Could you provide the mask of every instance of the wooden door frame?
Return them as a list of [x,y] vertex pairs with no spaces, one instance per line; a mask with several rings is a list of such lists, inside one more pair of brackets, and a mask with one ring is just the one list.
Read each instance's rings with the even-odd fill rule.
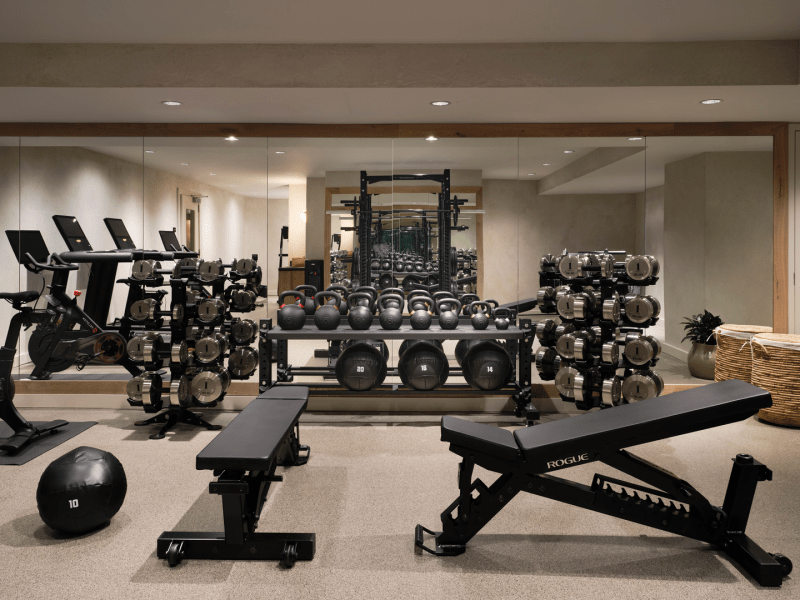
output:
[[700,122],[686,123],[674,122],[669,123],[616,123],[438,124],[282,124],[260,123],[238,124],[188,123],[0,123],[0,136],[23,137],[51,136],[56,137],[90,136],[97,137],[225,137],[232,135],[239,137],[283,137],[424,138],[430,135],[442,138],[537,137],[650,137],[673,136],[773,136],[773,327],[775,332],[788,333],[790,283],[789,268],[789,122]]

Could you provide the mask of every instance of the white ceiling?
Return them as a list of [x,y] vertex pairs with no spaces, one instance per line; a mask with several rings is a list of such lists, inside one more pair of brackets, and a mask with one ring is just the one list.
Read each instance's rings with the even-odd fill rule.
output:
[[128,2],[101,0],[3,0],[0,38],[3,42],[76,43],[434,43],[738,40],[765,39],[795,39],[800,37],[800,3],[796,0],[646,0],[409,0],[238,0],[234,2],[215,0],[139,0]]
[[599,147],[624,146],[643,146],[645,151],[549,190],[548,195],[581,194],[634,193],[663,184],[665,164],[704,152],[743,151],[772,151],[771,137],[665,137],[634,141],[623,138],[519,138],[444,139],[434,142],[412,139],[285,138],[251,139],[229,142],[216,138],[28,138],[21,140],[22,146],[78,146],[195,180],[251,197],[288,198],[288,185],[304,184],[307,177],[324,177],[327,171],[439,172],[444,169],[482,170],[484,179],[509,179],[538,180],[562,168]]
[[[105,88],[0,88],[0,122],[58,122],[309,123],[471,123],[670,122],[699,121],[800,121],[800,86],[700,86],[692,87],[548,88],[347,89],[252,89],[188,88],[179,89]],[[700,105],[699,100],[719,97],[725,102],[714,106]],[[180,107],[165,107],[160,101],[169,99],[184,102]],[[432,107],[429,102],[442,99],[452,101],[448,107]]]

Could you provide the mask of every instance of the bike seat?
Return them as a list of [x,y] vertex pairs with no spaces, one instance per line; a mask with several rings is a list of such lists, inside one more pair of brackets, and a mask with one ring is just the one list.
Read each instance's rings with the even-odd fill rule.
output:
[[8,293],[0,293],[0,299],[5,299],[9,300],[13,302],[20,302],[26,304],[34,301],[39,298],[39,293],[35,291],[22,291],[24,292]]

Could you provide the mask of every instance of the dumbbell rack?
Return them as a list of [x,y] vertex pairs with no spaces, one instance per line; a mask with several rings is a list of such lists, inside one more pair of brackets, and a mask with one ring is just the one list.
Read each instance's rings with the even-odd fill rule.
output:
[[[475,389],[466,384],[447,383],[434,390],[424,391],[407,388],[399,384],[385,384],[363,393],[371,397],[393,395],[443,397],[459,396],[464,397],[510,395],[515,404],[515,412],[519,417],[524,415],[529,424],[539,418],[539,412],[531,403],[532,351],[534,337],[532,321],[528,319],[520,319],[519,326],[512,324],[505,330],[497,330],[492,322],[486,330],[475,330],[471,325],[468,317],[461,317],[458,329],[444,330],[438,326],[438,317],[434,316],[430,328],[426,330],[416,330],[410,327],[407,316],[398,330],[384,330],[376,322],[369,330],[354,330],[345,323],[335,330],[319,330],[309,318],[301,330],[286,330],[272,325],[272,319],[260,320],[259,353],[259,393],[278,385],[292,384],[295,375],[314,376],[325,376],[334,373],[330,367],[293,367],[288,361],[288,343],[293,340],[306,341],[382,340],[387,341],[420,340],[506,340],[513,370],[512,381],[501,389],[489,391]],[[307,384],[314,396],[351,396],[360,394],[342,387],[339,383],[313,382]],[[397,368],[389,368],[386,377],[398,377]],[[276,360],[272,359],[272,340],[277,342]]]

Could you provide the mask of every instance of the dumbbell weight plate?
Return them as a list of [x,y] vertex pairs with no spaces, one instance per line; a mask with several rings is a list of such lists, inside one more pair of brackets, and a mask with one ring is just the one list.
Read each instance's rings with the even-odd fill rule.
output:
[[172,319],[178,322],[182,322],[185,314],[185,308],[183,304],[174,304],[172,311]]
[[256,270],[257,266],[256,261],[251,258],[244,258],[235,261],[234,266],[234,270],[238,275],[242,276],[246,276],[252,273]]
[[568,365],[562,367],[556,374],[554,382],[559,393],[566,398],[574,398],[575,393],[574,388],[575,379],[580,373],[573,367]]
[[616,323],[619,321],[621,314],[620,302],[618,298],[609,298],[603,301],[602,310],[602,319]]
[[612,255],[602,255],[599,257],[600,275],[601,278],[612,278],[614,274],[615,261]]
[[154,298],[145,298],[132,303],[130,310],[130,314],[132,319],[137,321],[154,320],[156,312],[160,305]]
[[188,345],[185,340],[178,344],[173,344],[171,348],[171,362],[179,364],[184,365],[188,364],[189,356],[189,349]]
[[550,347],[542,347],[538,349],[535,358],[535,362],[537,370],[540,374],[547,375],[551,375],[555,372],[553,366],[556,357],[558,356],[556,350]]
[[190,383],[186,376],[181,375],[179,379],[173,380],[170,384],[170,405],[175,406],[188,407],[188,397],[190,389]]
[[636,295],[626,301],[625,306],[625,311],[627,319],[634,323],[644,323],[654,317],[656,308],[647,296]]
[[575,400],[583,402],[591,400],[592,396],[591,381],[590,377],[582,374],[575,375],[573,387]]
[[626,342],[624,353],[627,360],[633,364],[639,366],[647,364],[653,359],[657,357],[660,351],[660,345],[655,339],[650,336],[639,336]]
[[648,371],[635,372],[624,380],[622,386],[622,396],[627,403],[635,402],[657,397],[663,389],[663,381],[659,376],[652,372]]
[[595,304],[594,296],[588,292],[583,292],[573,296],[573,313],[575,318],[582,319],[586,319],[590,317]]
[[643,256],[632,256],[626,260],[625,265],[626,272],[630,278],[636,281],[641,281],[655,275],[654,271],[657,269],[657,262],[653,257],[641,255]]
[[203,261],[198,268],[198,275],[201,280],[208,283],[216,281],[223,273],[223,267],[221,261]]
[[229,357],[228,366],[229,371],[234,375],[238,377],[243,377],[248,376],[254,372],[258,365],[258,351],[251,347],[250,346],[240,347],[233,351]]
[[555,339],[557,340],[562,336],[576,331],[575,325],[572,323],[562,323],[557,326],[555,330]]
[[197,304],[203,300],[203,294],[198,290],[189,288],[186,291],[187,304]]
[[576,296],[571,294],[565,294],[557,301],[557,310],[560,316],[565,319],[575,319],[575,309],[574,307]]
[[588,338],[580,337],[575,340],[574,347],[574,358],[581,361],[586,360],[590,357],[590,351],[592,343]]
[[603,363],[610,364],[616,368],[619,363],[619,350],[620,346],[618,342],[614,341],[606,342],[602,345],[601,352],[601,358]]
[[144,374],[133,378],[127,383],[126,388],[129,398],[134,401],[141,402],[147,407],[154,407],[160,402],[161,392],[161,376],[157,373],[144,373]]
[[195,345],[194,354],[198,361],[202,363],[210,363],[217,359],[224,351],[224,347],[221,340],[210,336],[199,339]]
[[556,292],[554,288],[550,286],[546,286],[539,289],[537,293],[537,303],[541,306],[547,303],[555,302],[556,298]]
[[556,331],[557,327],[555,321],[551,319],[546,319],[541,321],[537,322],[535,329],[535,336],[542,342],[547,343],[556,340]]
[[583,261],[577,254],[567,254],[559,258],[558,263],[558,271],[564,279],[571,280],[583,276]]
[[212,402],[220,398],[225,390],[225,384],[223,376],[219,373],[212,371],[202,371],[195,376],[191,382],[191,387],[192,395],[202,402]]
[[254,307],[256,299],[255,293],[251,290],[236,290],[231,295],[231,299],[233,302],[235,308],[239,310],[247,310]]
[[557,260],[555,256],[551,254],[545,254],[540,260],[540,270],[546,272],[553,272],[555,268],[553,263]]
[[136,260],[132,266],[131,275],[132,278],[140,281],[152,278],[156,275],[156,270],[161,268],[161,264],[153,260]]
[[607,406],[618,406],[621,402],[622,385],[620,377],[615,377],[603,380],[602,384],[601,395],[603,404]]
[[231,334],[234,340],[238,344],[249,344],[255,339],[258,329],[256,324],[253,320],[245,319],[234,323],[231,327]]
[[157,345],[157,343],[161,341],[161,337],[155,333],[151,332],[135,336],[129,340],[126,346],[127,352],[132,361],[139,363],[146,362],[150,362],[154,361],[156,357],[150,354]]
[[201,301],[198,306],[198,319],[205,323],[210,323],[223,316],[226,310],[226,307],[223,301],[218,298],[209,298]]

